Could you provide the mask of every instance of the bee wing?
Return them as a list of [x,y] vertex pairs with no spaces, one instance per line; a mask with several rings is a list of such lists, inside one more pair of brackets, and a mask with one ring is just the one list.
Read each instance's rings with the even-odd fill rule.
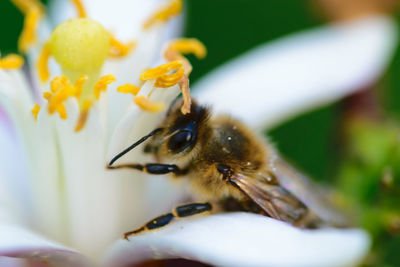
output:
[[270,163],[271,164],[270,168],[275,176],[280,185],[293,194],[320,218],[325,222],[337,226],[345,226],[349,223],[343,214],[343,212],[338,210],[332,202],[333,202],[331,198],[333,194],[328,189],[318,185],[294,168],[284,160],[277,155]]
[[239,189],[259,206],[263,210],[270,216],[273,218],[294,224],[302,219],[307,213],[307,207],[294,195],[284,188],[278,185],[268,184],[267,180],[264,181],[257,178],[250,177],[240,174],[235,174],[230,177],[230,182]]

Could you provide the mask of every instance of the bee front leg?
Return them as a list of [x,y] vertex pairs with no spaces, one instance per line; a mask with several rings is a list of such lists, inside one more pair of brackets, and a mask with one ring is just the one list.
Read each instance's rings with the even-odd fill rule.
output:
[[177,165],[171,164],[166,164],[150,163],[148,164],[124,164],[112,166],[113,165],[107,165],[107,168],[110,169],[131,168],[151,174],[161,175],[164,174],[173,173],[179,175],[185,174],[186,172],[185,170],[181,170]]
[[210,211],[212,207],[210,203],[193,203],[189,204],[183,205],[177,207],[170,213],[165,214],[155,218],[151,220],[147,223],[141,227],[135,230],[128,232],[123,235],[124,239],[128,240],[130,236],[138,234],[145,231],[150,231],[155,230],[161,228],[165,226],[171,222],[176,219],[187,217],[203,213]]

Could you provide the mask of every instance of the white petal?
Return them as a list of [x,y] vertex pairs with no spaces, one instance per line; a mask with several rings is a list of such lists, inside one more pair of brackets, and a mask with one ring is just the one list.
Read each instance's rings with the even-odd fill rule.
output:
[[351,266],[359,263],[368,251],[370,244],[369,237],[364,231],[355,229],[347,230],[335,229],[301,230],[279,221],[259,215],[244,213],[230,213],[202,217],[195,219],[180,220],[160,230],[132,237],[129,241],[121,240],[117,241],[111,249],[106,262],[114,266],[123,266],[151,259],[183,258],[220,266]]
[[227,112],[256,127],[272,126],[299,112],[333,101],[361,89],[377,79],[387,65],[393,53],[397,38],[397,28],[394,21],[387,17],[370,17],[361,20],[328,26],[292,35],[254,49],[242,56],[227,63],[204,78],[193,87],[195,96],[202,102],[212,105],[216,112]]
[[0,224],[0,257],[11,257],[42,261],[47,262],[55,266],[90,266],[90,265],[87,259],[76,251],[55,243],[29,231],[21,228],[6,224]]
[[[104,0],[82,0],[83,3],[87,11],[89,17],[103,24],[108,29],[124,40],[130,40],[137,37],[141,30],[143,22],[160,7],[168,3],[168,0],[128,0],[116,0],[112,1]],[[62,0],[53,0],[50,9],[51,20],[55,26],[67,19],[73,17],[77,16],[76,11],[73,7],[70,2]]]

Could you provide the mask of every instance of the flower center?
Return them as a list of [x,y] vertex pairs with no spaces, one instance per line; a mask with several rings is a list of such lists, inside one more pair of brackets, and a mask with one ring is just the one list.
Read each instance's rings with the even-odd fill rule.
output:
[[[71,81],[76,81],[81,75],[87,75],[88,79],[83,87],[82,93],[79,98],[81,106],[84,100],[93,98],[93,88],[99,77],[101,69],[110,50],[110,34],[106,31],[102,25],[88,18],[73,18],[59,25],[53,32],[48,42],[49,48],[51,53],[62,68],[63,72]],[[98,93],[95,97],[98,98]]]

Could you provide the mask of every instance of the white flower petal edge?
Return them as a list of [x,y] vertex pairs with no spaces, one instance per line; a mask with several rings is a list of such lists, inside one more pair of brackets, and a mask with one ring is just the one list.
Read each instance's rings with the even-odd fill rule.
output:
[[362,230],[321,229],[317,230],[301,230],[279,221],[264,216],[247,213],[229,213],[223,214],[206,216],[194,219],[179,220],[160,230],[132,237],[129,241],[121,240],[115,243],[111,249],[106,261],[107,266],[124,266],[152,259],[183,258],[219,266],[349,266],[359,263],[368,251],[370,244],[368,235]]
[[73,266],[91,266],[88,260],[84,256],[73,250],[46,239],[40,236],[18,227],[6,224],[0,224],[0,257],[7,257],[22,258],[49,263],[54,266],[62,267]]
[[211,104],[216,112],[227,112],[257,128],[273,126],[298,113],[335,100],[352,93],[375,81],[379,75],[383,72],[391,57],[397,40],[397,27],[393,20],[387,17],[369,17],[361,20],[327,26],[293,35],[259,47],[254,49],[242,56],[227,63],[202,79],[193,86],[194,94],[201,103]]

